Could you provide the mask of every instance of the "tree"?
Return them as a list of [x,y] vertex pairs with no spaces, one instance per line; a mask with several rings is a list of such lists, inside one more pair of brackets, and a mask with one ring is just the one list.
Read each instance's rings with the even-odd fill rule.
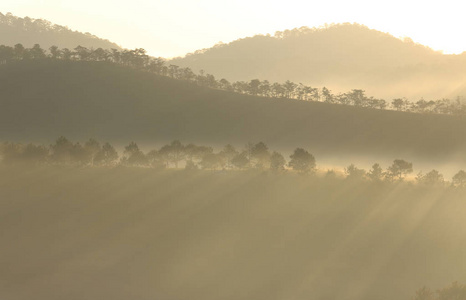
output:
[[290,161],[288,164],[292,169],[301,173],[308,173],[315,170],[316,165],[314,156],[307,151],[301,148],[296,148],[291,156],[290,154]]
[[5,143],[0,146],[0,155],[3,159],[3,163],[10,164],[14,164],[18,163],[25,164],[32,164],[41,163],[46,161],[48,156],[48,149],[43,146],[31,144],[25,146],[21,144],[15,143]]
[[416,291],[416,294],[413,300],[434,300],[434,292],[432,292],[429,288],[425,287],[422,288]]
[[41,145],[36,145],[29,143],[23,148],[22,153],[22,160],[26,163],[32,163],[34,164],[46,162],[49,152],[48,148],[45,147]]
[[402,111],[406,110],[406,108],[409,102],[405,99],[397,98],[398,99],[393,99],[391,104],[393,108],[398,111]]
[[421,174],[423,173],[419,173],[416,179],[418,183],[430,186],[443,185],[444,183],[444,178],[442,174],[440,174],[437,170],[433,170],[424,175]]
[[322,101],[328,103],[335,103],[335,98],[331,92],[330,90],[323,86],[321,94],[322,96]]
[[268,150],[268,147],[262,142],[260,142],[256,144],[250,149],[250,159],[255,162],[254,167],[259,168],[264,168],[264,167],[269,165],[270,159],[270,154]]
[[366,174],[366,172],[364,169],[360,169],[358,168],[353,164],[352,164],[346,168],[345,169],[345,174],[347,175],[347,179],[354,180],[362,180]]
[[247,167],[249,163],[248,155],[247,151],[244,151],[234,156],[231,161],[232,165],[239,169],[243,169]]
[[184,152],[185,158],[188,162],[190,161],[196,164],[200,162],[206,154],[207,155],[213,153],[213,147],[199,146],[192,144],[188,144],[188,145],[184,147]]
[[93,164],[96,155],[101,149],[100,143],[94,139],[90,139],[85,143],[84,147],[87,157],[86,156],[87,163]]
[[220,165],[221,160],[220,159],[219,155],[214,153],[209,153],[205,155],[204,155],[200,163],[200,165],[202,168],[203,169],[211,169],[216,170]]
[[178,165],[186,156],[185,148],[180,141],[176,140],[174,140],[168,145],[163,146],[159,151],[159,153],[167,163],[173,163],[175,166],[175,168],[178,168]]
[[222,163],[226,168],[230,168],[234,165],[232,165],[232,160],[235,156],[239,154],[235,147],[229,144],[227,144],[219,154],[220,157],[222,161]]
[[19,43],[14,46],[14,58],[17,60],[21,60],[26,58],[26,50],[22,44]]
[[115,164],[118,159],[118,154],[117,152],[112,145],[107,142],[102,146],[102,147],[96,154],[94,158],[94,164],[99,165],[105,165],[107,166]]
[[452,185],[456,187],[466,187],[466,172],[463,170],[461,170],[453,176],[452,181]]
[[125,155],[122,159],[122,164],[127,164],[133,166],[143,166],[148,165],[149,162],[145,154],[140,150],[138,146],[135,142],[131,142],[128,146],[125,147],[124,154]]
[[347,93],[347,95],[349,103],[355,106],[364,106],[367,99],[364,93],[366,92],[363,90],[357,89],[353,89],[351,92]]
[[404,176],[413,172],[413,167],[412,163],[406,161],[401,159],[395,159],[393,163],[387,170],[387,171],[386,175],[388,179],[393,179],[397,178],[399,181],[403,180]]
[[260,87],[261,83],[260,80],[256,79],[254,79],[250,81],[248,85],[248,90],[250,94],[254,96],[258,95],[260,91]]
[[280,171],[285,169],[286,161],[282,154],[278,152],[274,151],[270,157],[270,169],[274,171]]
[[453,282],[450,286],[439,290],[437,292],[438,295],[437,300],[465,300],[466,298],[466,285],[460,284],[457,282]]
[[367,173],[367,177],[372,181],[377,182],[381,181],[383,179],[384,173],[381,167],[378,163],[375,163],[372,167],[370,171]]
[[72,156],[73,148],[74,147],[73,143],[63,136],[61,136],[56,140],[55,144],[51,145],[50,150],[51,148],[51,158],[54,162],[61,163],[68,163],[72,161],[73,160]]
[[50,58],[55,59],[61,59],[62,57],[62,52],[58,47],[54,45],[55,46],[51,46],[49,49],[50,54]]
[[78,46],[74,49],[77,56],[80,61],[84,61],[88,59],[89,58],[91,54],[90,50],[85,47],[81,46]]
[[285,97],[288,98],[293,98],[297,86],[298,85],[288,80],[283,84],[283,86],[285,93]]
[[39,44],[35,44],[30,50],[29,48],[29,57],[32,59],[41,59],[46,58],[46,56],[45,51],[41,48]]

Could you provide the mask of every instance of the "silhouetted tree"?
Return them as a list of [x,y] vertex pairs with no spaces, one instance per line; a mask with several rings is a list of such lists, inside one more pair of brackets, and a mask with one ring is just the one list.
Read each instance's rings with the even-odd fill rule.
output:
[[0,146],[0,155],[4,164],[34,164],[43,163],[47,160],[48,154],[48,150],[45,146],[30,144],[24,145],[16,143],[5,143]]
[[279,171],[284,170],[286,163],[286,161],[282,154],[278,152],[274,151],[270,157],[270,169],[274,171]]
[[51,158],[53,162],[65,164],[71,162],[74,160],[73,156],[73,152],[74,144],[71,142],[66,138],[62,136],[56,140],[55,144],[54,144],[50,146],[51,152]]
[[292,169],[301,173],[308,173],[315,170],[316,165],[314,156],[307,151],[301,148],[296,148],[291,156],[290,154],[290,159],[291,159],[288,164]]
[[387,170],[387,171],[386,175],[388,179],[395,179],[402,180],[404,176],[413,172],[413,167],[412,163],[400,159],[396,159],[393,163]]
[[186,158],[185,148],[180,141],[176,140],[174,140],[168,145],[163,146],[159,151],[159,152],[167,163],[173,163],[176,169],[177,167],[178,169],[178,163]]
[[398,99],[393,99],[391,105],[392,103],[392,106],[395,110],[400,111],[406,110],[407,107],[409,103],[406,99],[396,98]]
[[437,170],[433,170],[431,171],[424,175],[423,175],[421,171],[417,176],[416,179],[418,183],[423,184],[428,186],[432,186],[443,185],[444,183],[444,178],[442,174],[440,174]]
[[367,173],[367,177],[372,181],[377,182],[381,181],[383,179],[384,175],[383,169],[381,167],[378,163],[375,163],[371,168],[371,170]]
[[243,169],[247,167],[249,164],[248,154],[247,151],[244,151],[234,156],[231,161],[232,165],[239,169]]
[[434,300],[435,298],[435,293],[430,290],[429,288],[425,287],[422,288],[418,290],[417,289],[415,296],[413,300]]
[[119,157],[117,152],[112,145],[107,142],[106,142],[96,154],[95,153],[94,161],[93,161],[95,165],[105,165],[107,166],[114,165],[117,161]]
[[90,139],[85,143],[84,148],[84,149],[86,153],[86,162],[91,164],[95,163],[94,162],[95,157],[97,154],[101,149],[100,143],[96,140],[94,139]]
[[127,165],[134,166],[144,166],[148,165],[149,162],[145,154],[140,150],[138,146],[135,142],[131,142],[128,146],[126,146],[124,151],[124,155],[122,158],[122,163]]
[[254,162],[254,167],[259,168],[263,168],[269,165],[270,163],[270,154],[268,150],[268,147],[262,142],[260,142],[251,147],[250,152],[250,160]]
[[39,44],[35,44],[28,52],[29,52],[29,58],[34,59],[41,59],[46,58],[46,56],[45,51],[41,48]]
[[461,170],[453,176],[452,181],[452,185],[456,187],[466,187],[466,172],[463,170]]
[[232,160],[235,156],[239,154],[235,147],[229,144],[228,144],[220,151],[219,155],[222,161],[222,164],[227,168],[231,168],[233,167]]
[[50,56],[50,58],[55,59],[61,59],[63,54],[61,50],[56,46],[54,45],[49,48]]
[[353,163],[346,168],[345,169],[345,174],[347,175],[347,179],[352,180],[361,180],[365,178],[366,172],[364,169],[361,169],[357,168]]

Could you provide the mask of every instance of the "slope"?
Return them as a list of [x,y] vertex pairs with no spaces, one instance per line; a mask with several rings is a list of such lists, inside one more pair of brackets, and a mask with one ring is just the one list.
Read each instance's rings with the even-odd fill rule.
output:
[[80,140],[92,137],[117,143],[125,143],[134,140],[142,144],[153,145],[175,139],[218,146],[228,143],[234,143],[241,146],[250,141],[262,141],[273,147],[288,150],[298,147],[308,147],[313,153],[366,155],[373,154],[387,155],[392,159],[403,155],[448,160],[449,156],[466,151],[466,120],[461,116],[427,115],[390,111],[383,111],[339,105],[284,99],[271,99],[241,95],[224,91],[203,88],[190,83],[159,76],[104,62],[43,61],[25,61],[0,66],[0,136],[2,140],[33,142],[49,142],[61,135]]
[[47,49],[54,45],[60,48],[66,48],[73,49],[79,45],[89,48],[117,49],[121,49],[118,45],[107,40],[102,39],[88,33],[83,33],[71,30],[64,26],[53,24],[47,20],[16,17],[10,13],[4,15],[0,12],[0,44],[9,46],[13,46],[19,43],[26,47],[31,47],[35,44],[40,44],[43,49]]
[[389,99],[399,97],[447,97],[459,85],[466,81],[464,69],[466,62],[464,55],[444,55],[429,48],[413,42],[409,39],[401,40],[389,34],[370,29],[362,25],[345,23],[319,28],[300,28],[278,32],[273,36],[256,36],[237,40],[228,44],[222,44],[187,55],[185,57],[173,59],[171,63],[196,70],[202,69],[219,77],[224,77],[229,80],[246,80],[258,78],[281,82],[288,80],[312,85],[318,87],[326,86],[334,91],[345,92],[352,88],[362,88],[372,95]]
[[63,168],[13,169],[0,166],[0,226],[4,242],[0,244],[0,298],[21,300],[38,299],[56,300],[73,299],[150,300],[154,299],[233,300],[328,299],[373,300],[410,299],[416,290],[425,285],[439,287],[466,276],[464,211],[466,207],[463,190],[400,186],[396,188],[341,180],[332,182],[301,176],[262,175],[248,172],[228,172],[221,174],[212,172],[158,171],[141,168]]

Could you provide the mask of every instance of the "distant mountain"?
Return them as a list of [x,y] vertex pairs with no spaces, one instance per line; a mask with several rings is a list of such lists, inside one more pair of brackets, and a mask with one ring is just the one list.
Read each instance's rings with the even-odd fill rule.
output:
[[229,80],[248,80],[257,78],[281,82],[289,80],[319,87],[326,86],[332,90],[342,92],[355,88],[365,89],[370,95],[387,98],[404,97],[417,98],[422,97],[429,98],[453,96],[450,94],[466,80],[466,55],[444,55],[429,48],[413,42],[409,39],[401,40],[389,34],[370,29],[364,25],[344,23],[320,28],[309,28],[305,27],[278,32],[274,36],[262,35],[237,40],[227,44],[222,44],[171,60],[172,64],[191,68],[196,71],[202,69],[218,77],[224,77]]
[[122,49],[118,45],[109,41],[97,37],[89,33],[82,33],[77,31],[73,31],[64,26],[53,24],[51,22],[41,19],[32,19],[28,17],[23,18],[17,17],[8,12],[6,15],[0,13],[0,44],[11,46],[19,43],[26,47],[31,47],[35,44],[40,44],[43,49],[47,49],[54,44],[60,48],[66,48],[73,49],[79,45],[89,48],[118,49]]
[[220,146],[231,143],[241,146],[248,142],[263,141],[271,147],[288,151],[297,147],[305,147],[315,154],[340,155],[354,154],[358,155],[379,154],[392,159],[397,157],[410,158],[404,155],[446,160],[452,155],[466,152],[466,119],[460,116],[430,115],[378,110],[340,105],[285,99],[273,99],[243,95],[225,91],[200,87],[192,83],[160,76],[105,62],[44,61],[21,61],[0,66],[0,108],[0,141],[49,142],[62,135],[75,140],[83,140],[92,137],[121,145],[133,140],[143,145],[158,144],[177,139],[186,142],[204,143],[209,145]]

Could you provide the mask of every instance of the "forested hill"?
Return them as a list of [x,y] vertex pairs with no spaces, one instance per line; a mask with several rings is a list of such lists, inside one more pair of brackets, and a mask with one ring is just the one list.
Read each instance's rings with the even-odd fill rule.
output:
[[431,158],[445,158],[452,154],[466,151],[466,118],[458,116],[405,113],[297,100],[256,97],[201,87],[186,81],[177,80],[105,62],[81,62],[44,59],[35,61],[21,61],[0,66],[0,136],[3,141],[48,142],[62,135],[72,139],[83,140],[92,137],[117,144],[134,140],[141,144],[153,144],[179,139],[184,142],[191,142],[222,146],[229,142],[241,146],[248,142],[262,141],[275,148],[286,149],[299,146],[307,148],[314,153],[324,152],[328,154],[386,154],[392,159],[408,153]]
[[16,44],[21,44],[26,47],[31,47],[35,44],[40,44],[42,48],[47,49],[54,45],[63,48],[73,49],[79,45],[90,48],[117,49],[121,49],[118,45],[109,41],[97,37],[89,33],[82,33],[77,31],[73,31],[64,26],[53,24],[47,20],[39,19],[33,19],[28,17],[22,18],[14,16],[10,13],[4,14],[0,13],[0,44],[4,45],[13,46]]
[[342,92],[352,88],[359,88],[377,97],[387,98],[408,97],[418,101],[420,97],[426,98],[455,96],[456,88],[466,81],[466,55],[444,55],[429,48],[413,42],[409,39],[401,40],[389,34],[370,29],[362,25],[345,23],[319,28],[309,28],[305,27],[278,32],[273,36],[259,35],[234,41],[228,44],[222,44],[190,54],[185,57],[172,60],[173,64],[183,67],[190,67],[196,71],[202,69],[214,75],[232,80],[266,79],[281,82],[289,80],[319,87],[325,86],[332,90]]

